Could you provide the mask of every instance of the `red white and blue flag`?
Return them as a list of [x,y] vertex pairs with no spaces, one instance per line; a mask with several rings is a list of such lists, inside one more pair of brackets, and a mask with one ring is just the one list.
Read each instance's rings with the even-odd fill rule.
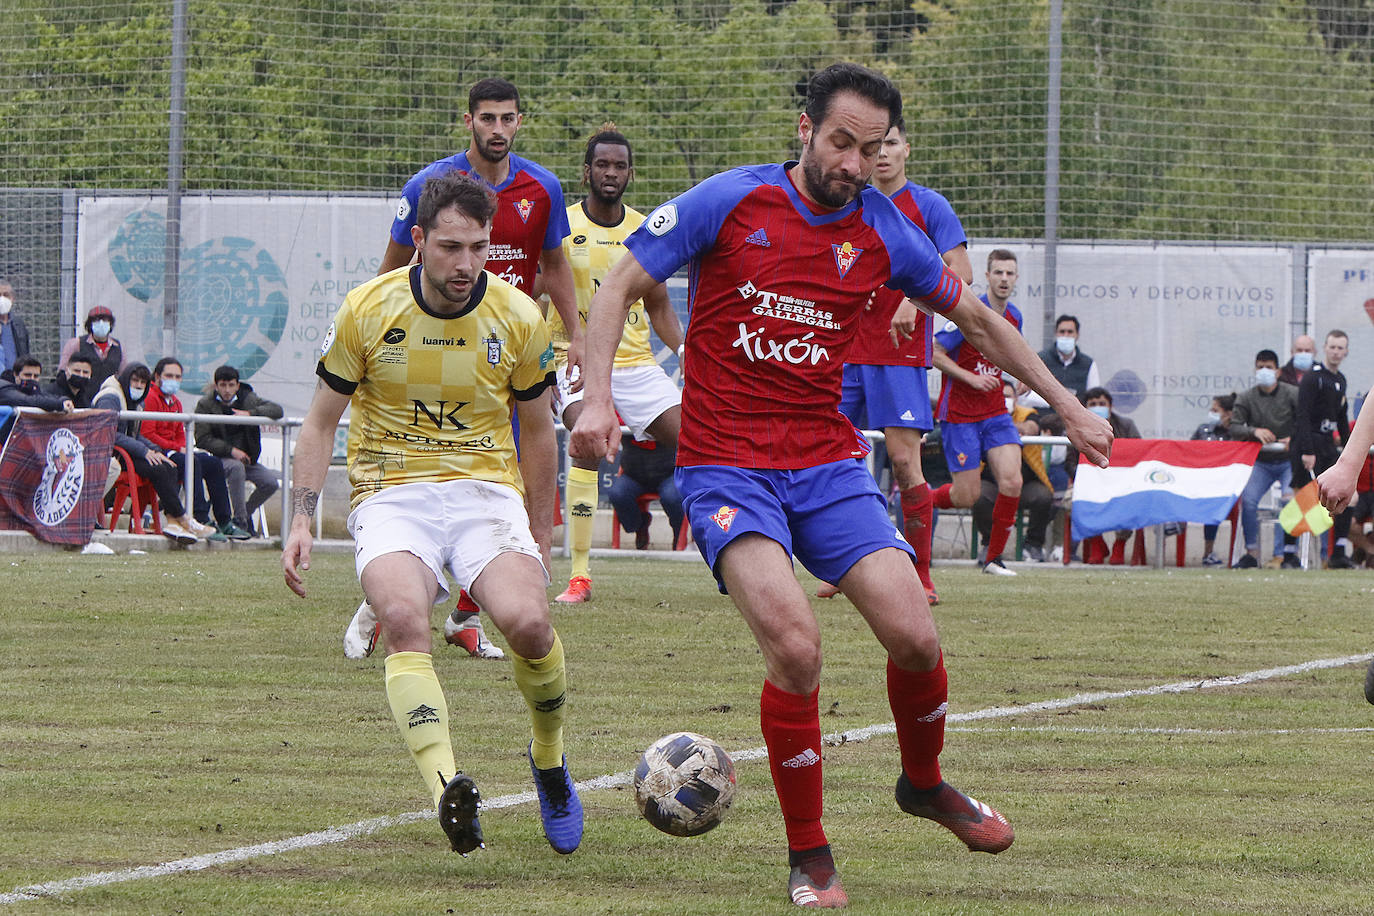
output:
[[105,410],[86,410],[67,415],[29,412],[20,412],[0,453],[0,529],[28,531],[38,538],[51,543],[82,545],[89,543],[101,508],[118,414]]
[[1132,529],[1171,522],[1215,524],[1225,520],[1246,485],[1261,444],[1257,442],[1195,441],[1133,439],[1117,439],[1113,444],[1110,467],[1101,469],[1082,458],[1074,481],[1072,511],[1072,537],[1078,541],[1113,530]]

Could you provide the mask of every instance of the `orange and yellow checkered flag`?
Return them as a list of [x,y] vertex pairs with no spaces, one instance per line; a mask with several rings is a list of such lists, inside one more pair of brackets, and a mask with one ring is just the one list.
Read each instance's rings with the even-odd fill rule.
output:
[[1294,493],[1294,497],[1279,513],[1278,520],[1285,531],[1295,536],[1307,533],[1320,535],[1332,527],[1333,521],[1329,513],[1319,502],[1319,490],[1317,482],[1313,480]]

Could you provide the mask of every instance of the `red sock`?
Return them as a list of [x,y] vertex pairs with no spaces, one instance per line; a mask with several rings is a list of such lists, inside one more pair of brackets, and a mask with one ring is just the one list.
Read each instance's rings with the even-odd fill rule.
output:
[[887,684],[889,701],[894,717],[903,770],[917,789],[932,788],[941,782],[938,758],[943,747],[948,693],[947,675],[942,656],[933,671],[915,672],[900,669],[889,659],[887,666]]
[[933,588],[930,572],[933,514],[932,492],[925,482],[901,491],[901,503],[905,536],[916,553],[916,568],[922,584],[928,589]]
[[1124,565],[1125,559],[1125,550],[1127,538],[1117,537],[1114,541],[1111,551],[1109,561],[1110,565]]
[[1100,536],[1093,536],[1087,540],[1084,546],[1084,564],[1101,565],[1107,550],[1105,540]]
[[994,504],[991,520],[991,528],[988,541],[987,558],[990,561],[1002,555],[1014,526],[1019,505],[1019,496],[1011,497],[999,493]]
[[954,508],[951,497],[952,484],[945,484],[931,492],[931,497],[934,507],[941,509],[949,509]]
[[783,814],[789,849],[796,851],[814,849],[828,842],[821,824],[822,794],[821,732],[818,711],[818,689],[807,695],[787,693],[765,680],[761,698],[760,719],[774,784]]

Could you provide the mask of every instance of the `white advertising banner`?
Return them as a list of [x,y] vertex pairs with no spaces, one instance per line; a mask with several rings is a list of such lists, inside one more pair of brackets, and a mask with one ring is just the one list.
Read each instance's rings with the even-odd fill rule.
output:
[[[1205,420],[1211,397],[1252,387],[1254,356],[1259,349],[1274,349],[1286,361],[1292,338],[1292,254],[1289,248],[1268,247],[1154,246],[1060,244],[1058,252],[1055,312],[1076,316],[1081,324],[1079,348],[1095,359],[1103,386],[1112,391],[1114,410],[1134,420],[1146,438],[1187,438]],[[1043,245],[976,242],[970,246],[977,292],[984,292],[987,253],[1000,246],[1017,254],[1021,275],[1012,301],[1024,312],[1026,338],[1037,351],[1044,349]]]
[[1349,339],[1349,353],[1341,368],[1347,379],[1353,422],[1355,408],[1364,398],[1374,380],[1374,250],[1316,250],[1308,253],[1308,281],[1312,333],[1317,343],[1317,358],[1321,360],[1326,332],[1336,329],[1345,331]]
[[163,287],[166,234],[165,197],[114,196],[79,200],[77,283],[78,321],[96,304],[109,306],[117,319],[115,331],[130,359],[153,365],[162,355],[175,355],[185,368],[183,404],[190,411],[217,366],[230,364],[263,396],[282,404],[288,416],[303,416],[313,393],[318,350],[330,321],[348,291],[376,275],[395,205],[385,197],[261,196],[189,196],[182,203],[179,306],[175,347],[171,354],[163,353]]

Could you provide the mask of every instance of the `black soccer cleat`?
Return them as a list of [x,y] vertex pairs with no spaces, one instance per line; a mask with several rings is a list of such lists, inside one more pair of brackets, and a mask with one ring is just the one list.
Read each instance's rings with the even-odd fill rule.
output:
[[470,852],[485,846],[478,816],[480,796],[473,780],[460,772],[446,783],[439,804],[439,816],[440,824],[448,838],[453,850],[465,856]]

